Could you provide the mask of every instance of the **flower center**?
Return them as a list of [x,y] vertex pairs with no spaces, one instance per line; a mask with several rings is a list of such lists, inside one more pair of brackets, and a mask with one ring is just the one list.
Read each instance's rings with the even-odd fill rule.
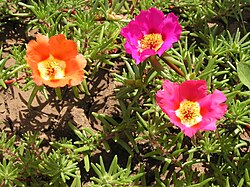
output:
[[45,80],[55,80],[62,79],[65,75],[66,62],[56,59],[52,56],[49,57],[49,58],[45,60],[38,63],[38,69],[40,73],[40,76]]
[[202,117],[200,113],[200,107],[198,102],[194,102],[186,100],[185,100],[180,103],[180,108],[175,111],[176,115],[181,121],[181,123],[188,127],[190,127],[198,123],[202,120]]
[[140,52],[146,49],[152,49],[156,51],[157,51],[159,50],[163,43],[162,35],[161,34],[153,33],[151,34],[145,35],[139,42]]

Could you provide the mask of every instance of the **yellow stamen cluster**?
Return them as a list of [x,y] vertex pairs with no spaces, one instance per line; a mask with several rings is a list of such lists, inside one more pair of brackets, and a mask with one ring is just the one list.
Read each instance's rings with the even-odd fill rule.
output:
[[151,34],[145,35],[139,42],[139,47],[140,49],[138,50],[142,51],[146,49],[152,49],[156,51],[158,51],[162,45],[163,43],[162,35],[161,34],[153,33]]
[[57,80],[61,79],[65,76],[65,72],[66,64],[65,62],[54,58],[55,57],[50,56],[49,58],[45,60],[38,63],[38,69],[40,73],[40,76],[45,80]]
[[189,100],[185,100],[181,102],[180,105],[179,109],[175,111],[176,115],[181,121],[181,123],[188,127],[190,127],[197,124],[198,123],[202,120],[202,117],[200,113],[200,107],[198,102],[188,101]]

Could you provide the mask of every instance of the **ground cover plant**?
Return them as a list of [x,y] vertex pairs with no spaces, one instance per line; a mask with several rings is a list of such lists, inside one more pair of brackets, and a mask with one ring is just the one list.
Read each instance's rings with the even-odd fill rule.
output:
[[250,106],[250,35],[250,3],[245,0],[180,0],[176,1],[148,0],[54,0],[0,0],[0,46],[0,125],[1,129],[0,146],[0,186],[65,186],[76,187],[85,186],[98,187],[153,186],[157,187],[178,186],[250,186]]

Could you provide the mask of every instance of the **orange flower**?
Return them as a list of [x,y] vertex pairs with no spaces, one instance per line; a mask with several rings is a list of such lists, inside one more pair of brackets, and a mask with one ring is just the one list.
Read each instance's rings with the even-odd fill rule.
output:
[[86,61],[83,55],[79,54],[78,55],[77,46],[75,42],[71,40],[67,40],[63,34],[56,35],[49,38],[43,35],[39,34],[36,37],[36,41],[32,40],[28,43],[27,47],[26,56],[26,60],[31,69],[34,82],[39,86],[43,84],[47,85],[54,88],[59,87],[63,87],[67,84],[70,86],[75,86],[79,84],[83,81],[84,75],[83,69],[86,65]]

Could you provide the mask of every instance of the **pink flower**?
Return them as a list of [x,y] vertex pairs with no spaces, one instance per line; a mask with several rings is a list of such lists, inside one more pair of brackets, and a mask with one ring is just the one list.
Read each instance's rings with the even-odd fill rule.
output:
[[202,130],[207,131],[216,129],[216,121],[222,117],[225,113],[227,109],[227,105],[224,103],[222,103],[226,101],[226,97],[220,90],[215,90],[212,94],[208,94],[207,91],[206,81],[202,80],[190,80],[186,81],[181,84],[174,83],[168,80],[163,83],[163,90],[159,90],[156,95],[156,100],[161,109],[165,113],[169,116],[171,122],[180,128],[187,136],[192,137],[198,130]]
[[172,47],[173,43],[178,41],[180,37],[182,30],[181,26],[178,22],[178,17],[173,13],[169,13],[166,18],[163,12],[155,8],[151,8],[146,11],[142,10],[139,15],[135,17],[135,20],[132,20],[126,27],[122,28],[121,33],[127,40],[125,44],[125,48],[127,53],[131,54],[136,61],[136,65],[143,61],[150,56],[158,54],[160,56],[167,50]]

